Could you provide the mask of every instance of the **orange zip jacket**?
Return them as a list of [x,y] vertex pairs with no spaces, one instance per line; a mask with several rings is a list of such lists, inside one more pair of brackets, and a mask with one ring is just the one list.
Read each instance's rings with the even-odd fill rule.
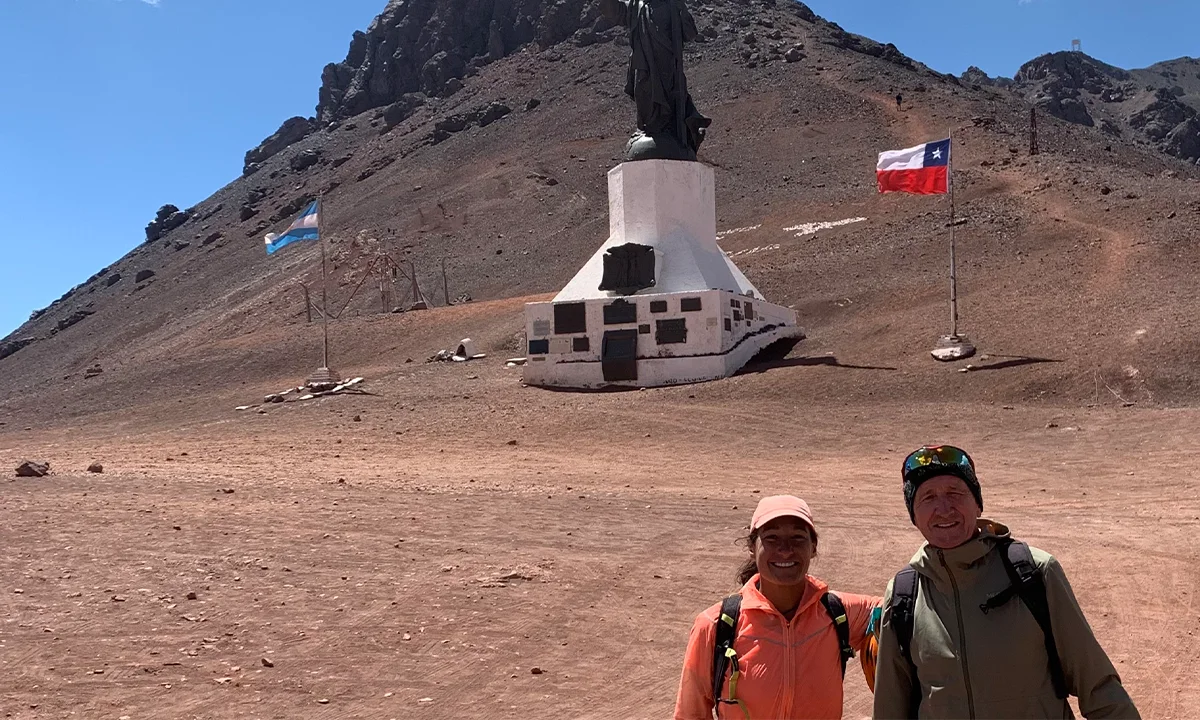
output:
[[[843,687],[838,642],[834,625],[818,599],[829,589],[824,582],[809,575],[808,588],[790,623],[757,589],[759,577],[756,573],[740,591],[742,602],[734,645],[742,673],[737,685],[737,697],[744,702],[745,712],[736,705],[722,703],[717,717],[744,720],[747,712],[751,720],[783,720],[819,718],[838,720],[842,717]],[[715,625],[722,603],[717,603],[698,615],[691,630],[674,715],[675,720],[711,720],[713,711],[712,674]],[[861,655],[867,640],[867,629],[873,609],[881,605],[881,598],[837,592],[848,615],[851,645]],[[728,699],[728,674],[721,694]]]

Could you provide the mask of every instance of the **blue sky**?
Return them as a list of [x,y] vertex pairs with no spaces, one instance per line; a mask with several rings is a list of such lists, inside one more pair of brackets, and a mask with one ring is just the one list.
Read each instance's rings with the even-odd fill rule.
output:
[[[0,0],[0,218],[0,338],[88,276],[124,255],[144,239],[144,227],[164,202],[187,208],[239,176],[243,155],[292,115],[313,115],[323,65],[343,59],[353,30],[364,29],[387,2],[377,0]],[[1200,2],[1189,0],[811,0],[810,8],[851,31],[896,44],[902,51],[940,71],[959,73],[974,63],[990,73],[1011,76],[1023,62],[1045,52],[1068,48],[1072,38],[1081,38],[1085,52],[1128,69],[1183,55],[1200,55]]]
[[1106,62],[1129,70],[1184,56],[1200,56],[1200,2],[1193,0],[975,0],[810,0],[806,4],[818,14],[850,31],[896,45],[902,52],[941,72],[959,74],[972,64],[993,75],[1013,76],[1021,64],[1043,53],[1070,49],[1072,39],[1080,39],[1084,52]]

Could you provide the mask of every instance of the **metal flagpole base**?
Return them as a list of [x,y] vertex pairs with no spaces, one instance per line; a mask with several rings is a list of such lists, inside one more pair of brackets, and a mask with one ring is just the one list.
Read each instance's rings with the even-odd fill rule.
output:
[[306,385],[309,389],[317,392],[332,389],[338,385],[340,381],[340,377],[337,372],[327,367],[321,367],[312,373],[306,381]]
[[977,350],[968,338],[962,335],[948,335],[939,337],[935,347],[930,354],[938,361],[949,362],[968,358],[974,355]]

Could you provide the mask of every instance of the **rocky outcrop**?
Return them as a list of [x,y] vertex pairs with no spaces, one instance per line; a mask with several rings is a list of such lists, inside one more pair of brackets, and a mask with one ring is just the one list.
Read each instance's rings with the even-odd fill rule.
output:
[[420,93],[427,97],[442,96],[461,86],[461,80],[482,66],[513,53],[532,42],[544,47],[565,41],[581,29],[607,28],[592,0],[392,0],[366,31],[354,33],[345,61],[325,66],[316,114],[320,126],[375,108],[396,104],[408,93]]
[[1200,119],[1192,117],[1175,128],[1167,135],[1163,144],[1164,151],[1186,160],[1200,163]]
[[317,164],[320,160],[321,154],[318,150],[308,149],[300,152],[292,156],[289,160],[289,165],[292,170],[297,172],[301,172],[312,166]]
[[1175,95],[1166,89],[1159,89],[1146,105],[1130,115],[1129,120],[1130,125],[1141,131],[1152,140],[1159,141],[1164,139],[1178,127],[1197,115],[1195,110],[1179,101]]
[[314,195],[306,193],[293,198],[282,206],[271,216],[270,221],[272,224],[280,222],[285,219],[290,219],[298,213],[315,199]]
[[1195,67],[1195,61],[1184,58],[1141,70],[1127,71],[1111,66],[1078,52],[1062,52],[1041,56],[1021,67],[1014,79],[1013,89],[1022,94],[1028,102],[1048,114],[1066,121],[1087,126],[1097,125],[1108,135],[1142,140],[1169,154],[1190,162],[1200,161],[1200,113],[1193,104],[1197,101],[1179,84],[1185,81],[1184,75]]
[[1087,106],[1077,97],[1052,95],[1039,95],[1034,99],[1033,103],[1036,108],[1050,115],[1069,122],[1087,126],[1094,126],[1095,122],[1088,110]]
[[1030,84],[1043,83],[1047,90],[1084,90],[1097,95],[1115,83],[1127,81],[1132,78],[1129,72],[1102,62],[1085,54],[1077,52],[1058,52],[1043,55],[1022,65],[1013,79],[1018,83]]
[[146,228],[146,242],[154,242],[161,238],[168,233],[186,223],[190,218],[189,213],[179,210],[175,205],[167,204],[159,208],[154,220],[149,223]]
[[28,337],[20,337],[12,339],[0,341],[0,360],[2,360],[36,341],[36,338]]
[[916,68],[914,62],[891,43],[882,44],[868,38],[847,32],[835,23],[828,22],[830,34],[826,42],[834,46],[881,59],[911,70]]
[[503,102],[495,101],[486,106],[468,113],[456,114],[445,118],[435,123],[434,130],[430,137],[431,144],[437,144],[447,139],[453,134],[464,130],[472,126],[484,127],[508,115],[512,112],[511,108]]
[[1050,115],[1072,123],[1091,126],[1096,124],[1087,104],[1085,95],[1097,97],[1118,92],[1121,84],[1132,79],[1128,72],[1101,62],[1082,53],[1074,52],[1059,52],[1040,56],[1022,66],[1014,77],[1015,82],[1034,106]]
[[796,2],[794,5],[794,10],[801,19],[811,23],[815,23],[822,19],[803,2]]
[[1013,79],[1002,77],[997,77],[993,78],[980,68],[976,66],[970,66],[959,78],[962,84],[968,86],[994,87],[1005,88],[1011,87],[1014,83]]
[[316,129],[316,125],[312,119],[300,117],[292,117],[283,123],[279,129],[256,147],[246,153],[244,160],[243,176],[250,175],[258,169],[264,161],[305,138]]
[[89,309],[78,309],[67,316],[59,320],[52,331],[52,334],[65,330],[80,322],[90,316],[94,314],[94,311]]
[[385,109],[383,116],[383,126],[381,134],[389,131],[409,117],[425,103],[425,96],[415,93],[406,93]]

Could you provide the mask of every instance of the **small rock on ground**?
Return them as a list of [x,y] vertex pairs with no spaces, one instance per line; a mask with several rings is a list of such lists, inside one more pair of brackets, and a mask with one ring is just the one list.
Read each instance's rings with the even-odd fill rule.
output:
[[49,463],[43,463],[27,460],[25,460],[15,470],[17,477],[45,477],[49,472],[50,467]]

